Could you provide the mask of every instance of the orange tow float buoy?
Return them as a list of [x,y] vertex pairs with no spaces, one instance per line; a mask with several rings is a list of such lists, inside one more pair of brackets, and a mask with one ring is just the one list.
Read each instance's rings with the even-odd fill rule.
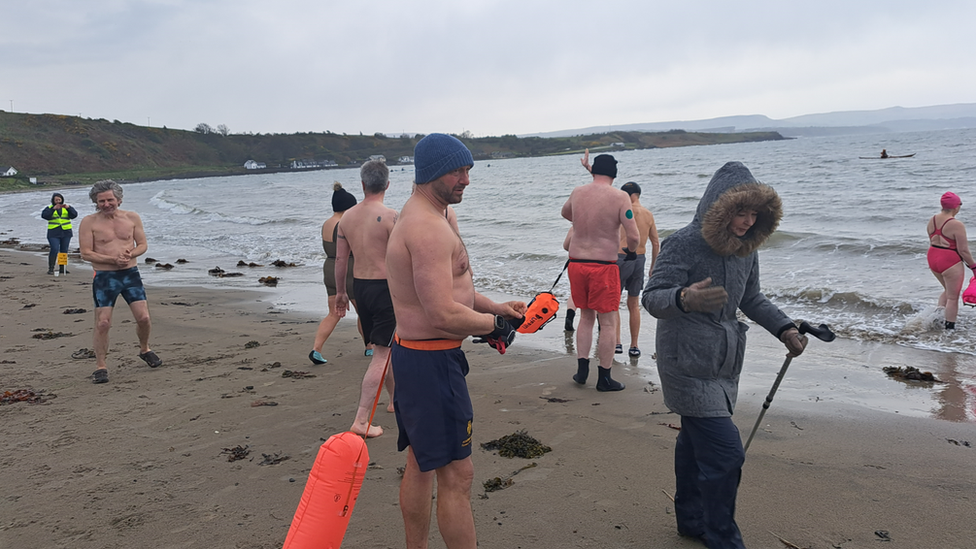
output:
[[[332,436],[322,445],[310,472],[306,485],[282,549],[339,549],[345,534],[369,464],[369,455],[364,436],[348,431]],[[390,365],[388,356],[367,425],[367,432],[371,425]]]
[[312,468],[301,499],[282,549],[337,549],[341,546],[350,518],[361,488],[369,458],[367,447],[361,436],[350,431],[332,436],[322,445]]

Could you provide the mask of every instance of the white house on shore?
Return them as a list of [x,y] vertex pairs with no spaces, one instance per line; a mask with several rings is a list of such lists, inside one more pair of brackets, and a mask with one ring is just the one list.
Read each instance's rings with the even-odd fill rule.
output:
[[245,162],[244,167],[246,169],[252,170],[255,169],[264,169],[268,166],[264,163],[257,162],[253,160],[249,160]]
[[15,176],[18,172],[14,167],[10,166],[9,167],[3,168],[1,173],[0,171],[0,177],[11,177]]
[[401,156],[398,161],[398,163],[403,164],[413,164],[414,162],[414,157],[412,156]]
[[384,162],[386,162],[386,159],[384,155],[371,155],[368,160],[370,161],[377,160]]

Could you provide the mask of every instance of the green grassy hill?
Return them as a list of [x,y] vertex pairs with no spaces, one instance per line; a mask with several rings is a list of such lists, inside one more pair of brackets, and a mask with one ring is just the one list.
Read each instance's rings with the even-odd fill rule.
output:
[[[36,115],[0,111],[0,166],[14,166],[19,172],[18,179],[0,178],[0,190],[28,186],[27,177],[36,177],[40,183],[86,183],[109,177],[125,180],[245,173],[243,164],[250,159],[265,163],[269,170],[289,169],[292,160],[332,160],[342,167],[360,164],[372,155],[384,155],[392,165],[402,156],[412,156],[415,143],[424,136],[344,135],[330,133],[265,134],[224,134],[138,126],[130,123],[52,114]],[[460,137],[478,159],[581,153],[585,147],[594,152],[617,150],[612,144],[623,143],[625,149],[633,149],[783,139],[777,132],[731,133],[695,133],[672,131],[663,133],[621,132],[560,138],[519,138],[513,135],[479,138]]]

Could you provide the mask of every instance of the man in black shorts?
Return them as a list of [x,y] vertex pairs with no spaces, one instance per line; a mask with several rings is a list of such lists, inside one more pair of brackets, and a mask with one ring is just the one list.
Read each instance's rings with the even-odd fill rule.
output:
[[147,244],[141,219],[137,213],[120,209],[123,193],[121,186],[111,180],[96,182],[89,194],[96,207],[96,213],[86,216],[79,226],[79,242],[82,259],[91,263],[95,273],[93,280],[93,294],[95,305],[95,319],[94,346],[97,368],[91,377],[94,383],[106,383],[108,379],[106,357],[109,345],[109,332],[113,310],[117,299],[121,295],[129,306],[137,325],[136,330],[140,345],[140,358],[154,369],[163,363],[148,345],[151,324],[145,291],[136,264],[136,257],[146,252]]
[[[371,160],[361,166],[361,179],[365,196],[362,201],[345,212],[338,224],[336,262],[336,307],[340,317],[344,316],[350,305],[346,280],[350,252],[356,257],[353,269],[355,297],[366,343],[374,344],[374,350],[370,364],[363,379],[360,402],[351,431],[371,438],[383,435],[381,426],[368,424],[371,409],[386,366],[396,325],[393,307],[387,282],[386,259],[387,242],[397,216],[396,211],[382,204],[389,184],[389,170],[382,160]],[[389,396],[387,411],[393,412],[394,379],[392,370],[386,374],[386,386]]]

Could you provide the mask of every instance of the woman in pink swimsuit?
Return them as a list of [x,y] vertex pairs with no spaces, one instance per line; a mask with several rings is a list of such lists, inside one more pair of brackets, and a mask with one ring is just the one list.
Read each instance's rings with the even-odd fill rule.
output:
[[954,329],[959,307],[959,298],[966,276],[964,264],[976,274],[976,264],[968,246],[965,226],[955,218],[961,208],[961,199],[953,192],[946,192],[941,199],[942,211],[934,216],[927,224],[927,232],[930,242],[927,258],[929,267],[944,289],[939,298],[938,305],[945,308],[945,329]]

